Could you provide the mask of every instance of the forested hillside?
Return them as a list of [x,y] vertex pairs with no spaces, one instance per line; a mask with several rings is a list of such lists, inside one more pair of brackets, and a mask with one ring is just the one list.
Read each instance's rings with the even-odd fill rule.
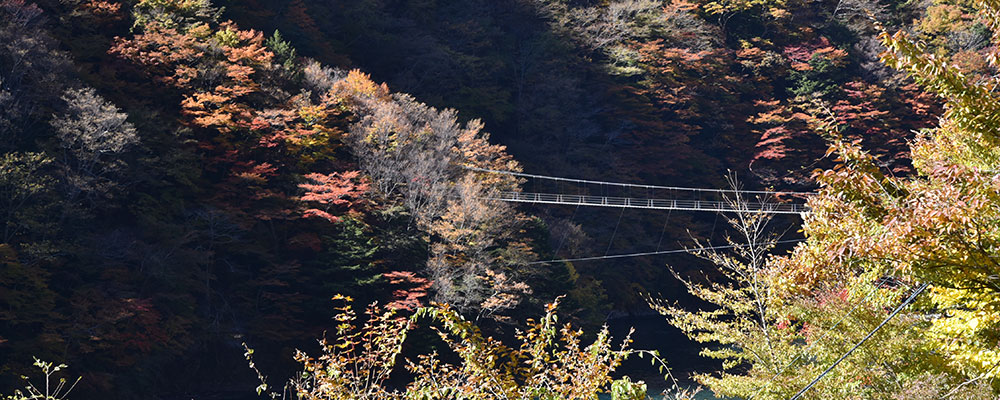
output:
[[[931,4],[863,2],[775,2],[545,1],[310,2],[270,2],[259,0],[228,5],[231,14],[292,37],[301,52],[342,68],[360,66],[376,78],[434,105],[458,108],[465,118],[482,118],[499,143],[504,143],[529,172],[577,178],[724,188],[727,169],[738,173],[746,186],[808,191],[815,187],[812,171],[832,165],[823,159],[827,142],[808,125],[810,117],[824,107],[834,110],[852,138],[860,139],[897,173],[909,171],[906,142],[914,130],[931,126],[937,118],[940,102],[878,61],[881,46],[866,12],[893,26],[949,25],[930,13],[925,23],[917,21]],[[532,210],[554,228],[555,247],[567,257],[649,251],[690,243],[689,228],[698,236],[716,236],[722,225],[714,215],[541,208]],[[662,273],[663,257],[575,265],[576,272],[602,290],[614,309],[645,309],[635,282],[652,282],[664,290],[680,290],[673,278]],[[972,21],[955,26],[954,34],[940,28],[920,30],[924,36],[937,38],[941,51],[970,55],[983,48],[983,31]],[[690,258],[679,258],[670,262],[689,263]]]
[[[803,398],[990,399],[1000,394],[1000,352],[997,147],[1000,106],[995,92],[1000,3],[967,1],[787,0],[516,0],[418,1],[0,0],[0,391],[9,394],[33,374],[32,357],[70,365],[69,374],[83,376],[69,398],[247,398],[290,390],[303,399],[586,398],[644,399],[648,387],[620,376],[626,358],[652,359],[650,391],[696,383],[726,398],[789,399],[832,365]],[[807,214],[786,216],[531,205],[497,201],[498,193],[579,190],[581,185],[539,187],[539,181],[484,170],[656,185],[727,189],[733,175],[742,189],[798,192],[765,200],[809,206]],[[599,328],[613,317],[658,314],[690,340],[632,342]],[[537,261],[714,246],[729,247],[662,256],[550,262]],[[601,186],[603,196],[644,197],[630,188]],[[870,332],[870,339],[842,362],[836,361]]]

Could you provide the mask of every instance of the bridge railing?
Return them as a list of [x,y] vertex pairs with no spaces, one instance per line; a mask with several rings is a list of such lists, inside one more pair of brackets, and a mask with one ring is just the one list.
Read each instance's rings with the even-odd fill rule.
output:
[[503,201],[514,202],[596,206],[680,210],[727,212],[758,212],[796,214],[808,212],[807,208],[804,204],[784,203],[769,203],[755,202],[743,203],[741,208],[727,201],[709,200],[662,199],[598,196],[543,193],[517,192],[496,192],[490,199]]

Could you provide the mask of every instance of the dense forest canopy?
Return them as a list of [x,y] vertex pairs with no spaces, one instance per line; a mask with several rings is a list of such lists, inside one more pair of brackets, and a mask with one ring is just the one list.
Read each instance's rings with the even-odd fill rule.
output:
[[[804,398],[987,399],[1000,395],[1000,247],[997,56],[1000,39],[1000,4],[992,0],[722,0],[277,1],[267,0],[0,0],[0,392],[9,394],[40,368],[45,378],[80,374],[70,398],[250,398],[256,394],[317,399],[591,399],[604,392],[616,399],[641,399],[666,387],[675,399],[712,394],[726,398],[789,399],[805,388]],[[527,205],[498,201],[498,193],[549,191],[628,197],[654,196],[626,186],[551,185],[490,170],[605,181],[800,193],[757,199],[732,191],[726,201],[807,203],[810,212],[792,216]],[[635,342],[605,325],[655,314],[689,340]],[[692,254],[546,262],[689,247]],[[621,375],[639,357],[652,361],[648,383]],[[12,399],[55,398],[36,380]],[[693,383],[710,390],[699,394],[684,389]],[[680,356],[697,350],[707,361]]]

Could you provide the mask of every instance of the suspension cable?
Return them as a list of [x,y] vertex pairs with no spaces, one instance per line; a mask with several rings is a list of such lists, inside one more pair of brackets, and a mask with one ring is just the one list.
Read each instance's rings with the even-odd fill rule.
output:
[[927,283],[923,283],[901,304],[877,326],[871,331],[860,341],[844,354],[806,386],[793,396],[790,400],[797,400],[801,398],[804,393],[810,389],[821,379],[831,371],[871,337],[917,297],[922,292],[930,285]]
[[653,255],[683,253],[701,251],[739,248],[753,246],[777,244],[800,242],[805,239],[794,239],[790,240],[785,240],[760,243],[706,247],[687,249],[683,249],[660,251],[622,254],[599,256],[576,258],[559,259],[529,262],[523,265],[530,265],[565,262],[586,261],[606,259],[626,258]]
[[731,189],[699,188],[638,184],[615,182],[590,180],[566,178],[507,171],[494,170],[467,166],[463,168],[473,171],[502,174],[527,178],[545,179],[548,180],[613,186],[652,189],[658,189],[682,191],[697,192],[726,193],[770,194],[775,195],[799,195],[804,196],[817,194],[813,192],[776,191],[756,190],[739,190]]
[[857,303],[831,327],[818,339],[813,341],[810,345],[800,352],[787,364],[782,368],[754,393],[746,400],[751,400],[759,394],[770,384],[796,362],[809,352],[815,345],[826,339],[834,330],[875,293],[878,287],[876,286],[872,286],[862,300]]

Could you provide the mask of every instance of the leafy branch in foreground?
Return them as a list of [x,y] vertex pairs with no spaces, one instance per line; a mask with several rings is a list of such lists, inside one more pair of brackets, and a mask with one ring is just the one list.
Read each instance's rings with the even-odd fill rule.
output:
[[[633,382],[627,378],[612,380],[611,374],[630,356],[650,359],[673,385],[675,391],[680,390],[663,360],[656,352],[629,349],[631,332],[618,347],[614,345],[607,327],[601,329],[592,343],[584,346],[581,339],[584,332],[567,323],[560,326],[556,312],[559,300],[547,305],[545,314],[538,320],[529,320],[525,330],[516,332],[518,347],[509,347],[494,338],[483,335],[477,326],[447,305],[420,308],[409,318],[400,317],[396,311],[373,303],[365,309],[366,320],[359,325],[349,297],[337,296],[337,330],[335,339],[320,339],[321,355],[315,357],[299,351],[295,357],[304,367],[300,376],[289,384],[298,399],[403,399],[407,400],[452,399],[592,399],[610,390],[614,400],[646,400],[646,385],[643,381]],[[389,386],[390,375],[397,369],[407,334],[423,320],[433,322],[431,327],[448,347],[459,362],[454,364],[444,362],[437,352],[417,356],[416,360],[405,359],[403,366],[411,378],[400,389]],[[680,391],[674,394],[675,399],[691,399],[696,392]],[[258,392],[268,390],[263,377],[251,360],[251,365],[262,382]],[[286,398],[287,394],[268,393],[271,398]],[[253,351],[247,350],[248,361]]]
[[33,365],[41,370],[44,376],[45,382],[44,386],[40,388],[36,386],[28,380],[28,377],[22,376],[26,383],[24,391],[16,390],[13,395],[3,397],[4,400],[63,400],[68,398],[68,394],[75,388],[76,384],[80,381],[79,377],[71,384],[67,387],[68,380],[64,378],[59,378],[57,383],[53,381],[54,375],[68,366],[64,364],[56,364],[35,358]]

